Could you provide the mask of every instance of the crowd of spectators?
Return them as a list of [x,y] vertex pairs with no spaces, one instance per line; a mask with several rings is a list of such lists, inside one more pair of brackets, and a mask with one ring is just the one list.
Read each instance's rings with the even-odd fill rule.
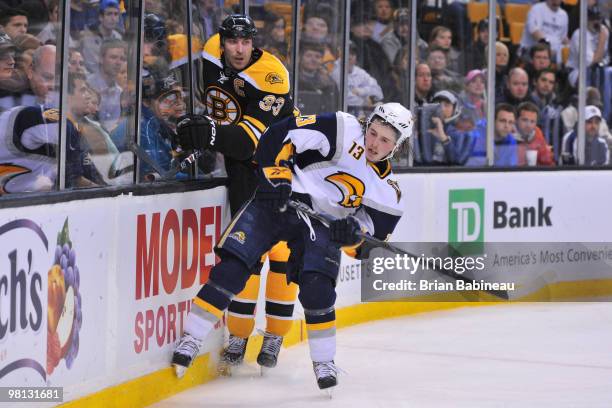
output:
[[[415,165],[452,165],[475,166],[486,165],[487,100],[495,99],[495,166],[566,165],[577,164],[577,84],[579,60],[579,30],[570,16],[577,16],[576,7],[554,0],[523,0],[518,3],[531,5],[519,43],[515,44],[498,34],[509,31],[504,16],[505,1],[502,5],[495,47],[495,93],[487,96],[489,21],[468,21],[467,1],[453,0],[432,19],[425,16],[422,6],[417,9],[416,54],[411,56],[411,11],[409,2],[392,0],[352,0],[350,17],[338,12],[344,3],[337,0],[309,0],[301,3],[299,53],[292,55],[292,18],[266,2],[253,2],[250,11],[260,29],[256,44],[277,56],[289,68],[294,60],[298,65],[296,105],[304,114],[340,110],[343,71],[342,50],[345,23],[350,23],[346,78],[349,112],[364,118],[377,103],[395,101],[409,105],[410,60],[415,60],[415,102],[418,123],[413,152]],[[67,166],[66,185],[70,187],[130,183],[134,172],[130,146],[134,138],[134,116],[141,111],[140,145],[163,169],[169,169],[178,155],[174,135],[177,119],[187,111],[187,88],[194,87],[194,110],[203,112],[205,101],[200,100],[198,86],[187,81],[186,5],[181,1],[147,0],[145,10],[142,72],[136,73],[136,31],[141,12],[128,0],[74,0],[70,2],[70,26],[67,49],[69,146],[71,162]],[[0,0],[0,139],[9,141],[0,147],[0,171],[8,164],[22,166],[30,181],[0,185],[1,193],[51,189],[57,185],[56,173],[60,70],[57,42],[61,40],[59,0]],[[588,0],[587,51],[586,163],[590,165],[608,165],[612,139],[608,126],[612,116],[612,68],[610,64],[610,12],[600,0]],[[227,14],[237,10],[239,3],[213,0],[193,0],[192,47],[196,56]],[[135,105],[137,74],[142,78],[142,103],[137,111]],[[138,178],[155,178],[153,169],[143,162]],[[31,165],[33,161],[45,163],[45,167]]]

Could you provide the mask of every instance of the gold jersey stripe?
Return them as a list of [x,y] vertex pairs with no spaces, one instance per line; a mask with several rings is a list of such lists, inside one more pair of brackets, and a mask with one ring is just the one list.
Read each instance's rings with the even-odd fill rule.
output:
[[243,118],[243,120],[245,120],[249,122],[256,127],[259,131],[263,133],[267,127],[262,122],[257,119],[253,117],[248,115],[244,115]]
[[248,125],[242,122],[238,123],[238,125],[245,131],[252,140],[255,146],[259,145],[258,144],[258,140],[256,136],[253,132],[248,126]]

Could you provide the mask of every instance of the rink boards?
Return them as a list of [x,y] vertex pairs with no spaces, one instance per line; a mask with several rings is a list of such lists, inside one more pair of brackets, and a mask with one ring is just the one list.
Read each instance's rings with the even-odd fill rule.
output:
[[[215,259],[211,248],[229,220],[225,188],[219,187],[210,190],[146,196],[127,195],[0,210],[0,386],[64,386],[64,400],[83,406],[114,406],[119,398],[130,406],[144,406],[212,377],[211,366],[222,343],[222,330],[215,331],[190,377],[180,382],[175,381],[167,365],[175,336],[179,332],[191,298],[206,279]],[[612,219],[609,215],[609,204],[612,200],[608,171],[576,171],[572,172],[471,173],[402,174],[396,177],[408,207],[392,240],[445,242],[458,239],[503,242],[611,242]],[[337,289],[338,327],[389,316],[466,305],[442,303],[360,303],[361,271],[357,262],[343,258]],[[580,283],[579,297],[588,296],[591,289],[603,283],[576,271],[569,279]],[[303,322],[297,321],[286,345],[302,340],[305,334]],[[66,244],[73,259],[56,261],[56,249]],[[517,220],[517,213],[536,214],[531,220]],[[296,306],[295,317],[301,320],[302,310]],[[263,317],[260,313],[257,327],[262,327]]]

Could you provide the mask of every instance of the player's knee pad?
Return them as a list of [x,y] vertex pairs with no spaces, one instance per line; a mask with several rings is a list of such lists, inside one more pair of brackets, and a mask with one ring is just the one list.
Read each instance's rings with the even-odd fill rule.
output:
[[334,287],[334,281],[328,276],[317,272],[305,271],[300,274],[299,288],[300,289],[298,297],[302,305],[305,310],[317,310],[326,309],[334,306],[336,298],[336,293]]
[[212,285],[223,289],[235,295],[243,290],[250,275],[250,270],[243,262],[236,257],[226,252],[221,262],[212,269],[209,280]]

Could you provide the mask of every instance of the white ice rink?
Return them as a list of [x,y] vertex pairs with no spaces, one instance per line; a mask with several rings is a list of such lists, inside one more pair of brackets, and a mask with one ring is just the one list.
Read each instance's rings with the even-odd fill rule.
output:
[[543,303],[478,307],[423,314],[359,325],[337,331],[338,349],[336,362],[346,373],[342,375],[331,400],[317,389],[306,343],[281,351],[279,366],[261,378],[257,364],[245,366],[231,378],[221,378],[182,393],[154,405],[158,408],[215,407],[257,407],[264,408],[287,407],[471,407],[612,407],[612,303]]

